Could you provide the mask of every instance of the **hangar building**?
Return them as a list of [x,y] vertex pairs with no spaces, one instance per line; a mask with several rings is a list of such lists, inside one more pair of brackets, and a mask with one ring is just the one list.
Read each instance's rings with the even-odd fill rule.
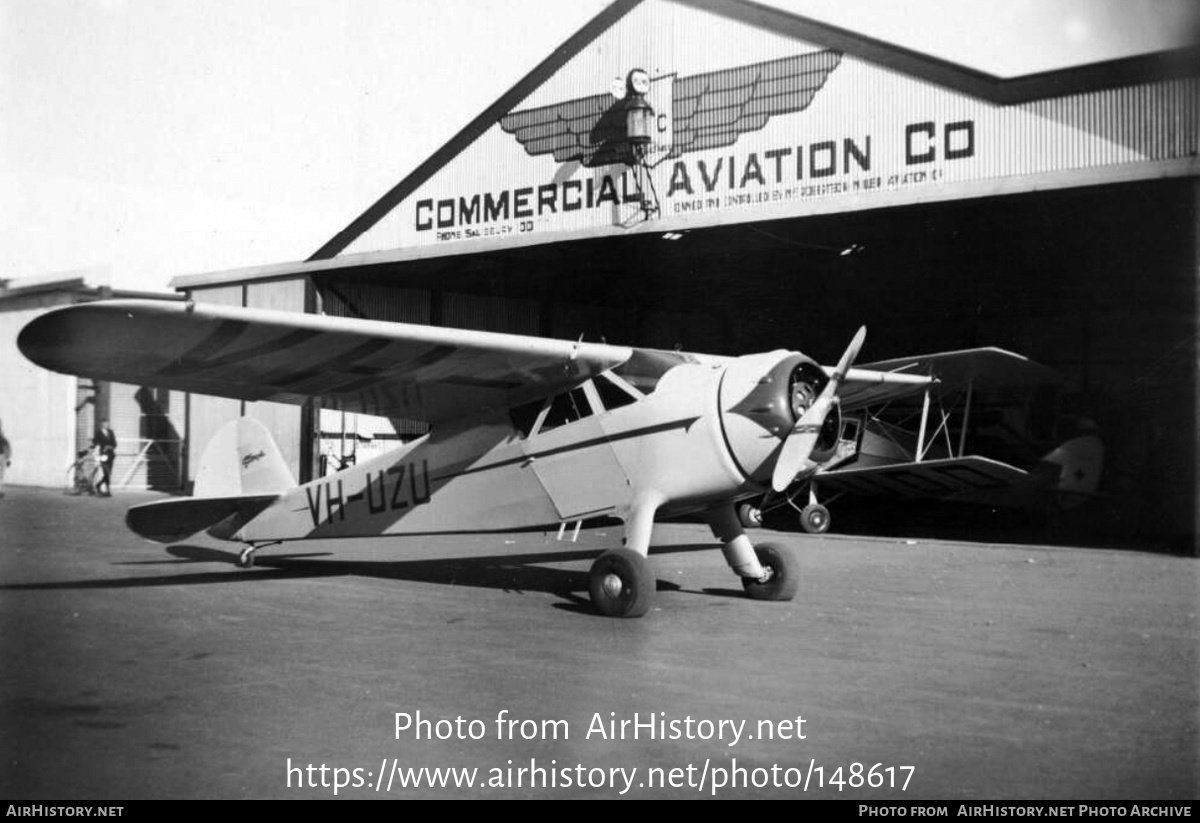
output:
[[62,488],[68,481],[68,471],[78,451],[87,449],[101,420],[108,418],[119,443],[110,481],[114,488],[178,490],[183,482],[183,433],[186,429],[187,395],[178,392],[54,373],[38,367],[20,355],[15,341],[21,329],[37,316],[56,307],[103,299],[124,298],[180,300],[182,295],[119,289],[91,284],[83,274],[64,274],[0,282],[0,397],[0,423],[13,448],[14,462],[5,475],[6,483]]
[[[1067,407],[1099,424],[1108,447],[1099,528],[1132,539],[1192,547],[1196,528],[1196,288],[1199,265],[1200,84],[1195,66],[1183,53],[1159,53],[1003,79],[790,13],[769,4],[711,0],[617,0],[304,262],[180,278],[172,286],[199,301],[732,354],[788,347],[833,360],[861,322],[871,329],[863,360],[985,345],[1006,347],[1056,368],[1067,378]],[[267,420],[302,478],[317,470],[319,410],[192,397],[186,440],[199,450],[220,421],[242,412]],[[400,436],[417,429],[397,420]]]

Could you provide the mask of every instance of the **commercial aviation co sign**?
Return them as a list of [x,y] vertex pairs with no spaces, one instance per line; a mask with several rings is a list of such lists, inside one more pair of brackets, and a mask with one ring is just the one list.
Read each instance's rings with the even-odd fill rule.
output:
[[[773,118],[804,113],[842,62],[842,53],[827,49],[683,77],[670,74],[653,79],[647,99],[656,112],[656,136],[646,155],[663,198],[663,215],[731,209],[936,181],[942,172],[927,165],[973,157],[977,148],[974,119],[940,123],[924,119],[906,124],[901,135],[902,157],[886,159],[890,174],[878,173],[870,131],[800,144],[792,143],[736,149],[741,137],[764,129]],[[602,223],[620,225],[623,206],[634,214],[641,198],[628,163],[624,101],[608,92],[514,112],[501,117],[499,124],[530,156],[554,161],[541,178],[489,190],[415,199],[412,225],[418,233],[434,232],[437,240],[456,240],[563,228],[562,220],[604,208]],[[521,174],[537,174],[537,164],[522,165]],[[728,155],[714,150],[735,147]]]

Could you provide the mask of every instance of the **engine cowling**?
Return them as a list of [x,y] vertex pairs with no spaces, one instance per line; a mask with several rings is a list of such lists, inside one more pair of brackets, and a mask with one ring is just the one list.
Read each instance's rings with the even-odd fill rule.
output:
[[[779,351],[741,357],[726,366],[719,393],[722,430],[733,459],[744,474],[756,483],[768,483],[785,439],[796,423],[829,382],[829,378],[817,363],[802,353]],[[822,426],[820,435],[809,457],[810,466],[824,462],[834,457],[841,428],[840,411],[836,402]]]

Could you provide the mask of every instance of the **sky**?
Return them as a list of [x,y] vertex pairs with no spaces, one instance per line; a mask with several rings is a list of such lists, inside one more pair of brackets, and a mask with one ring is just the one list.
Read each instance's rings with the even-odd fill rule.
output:
[[[74,273],[121,288],[162,289],[177,275],[304,260],[607,5],[607,0],[266,0],[0,0],[0,280]],[[775,5],[1003,77],[1180,46],[1199,4],[1186,0],[771,0]]]

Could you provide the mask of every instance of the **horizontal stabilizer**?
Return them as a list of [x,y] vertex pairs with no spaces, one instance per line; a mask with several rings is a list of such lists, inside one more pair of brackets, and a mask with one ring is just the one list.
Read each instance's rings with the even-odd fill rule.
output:
[[275,494],[264,494],[232,497],[176,498],[134,506],[126,513],[126,524],[133,531],[144,538],[161,543],[170,543],[187,537],[199,531],[228,523],[229,528],[221,530],[231,533],[265,509],[280,496]]

